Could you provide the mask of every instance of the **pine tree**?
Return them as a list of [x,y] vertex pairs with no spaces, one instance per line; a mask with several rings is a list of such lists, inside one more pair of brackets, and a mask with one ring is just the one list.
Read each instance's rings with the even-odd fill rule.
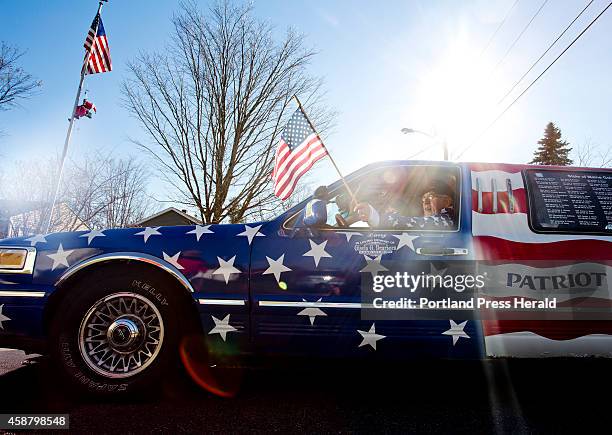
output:
[[546,127],[543,138],[538,141],[539,147],[534,153],[534,157],[530,164],[567,166],[572,164],[573,162],[568,155],[572,148],[568,147],[569,143],[565,141],[561,140],[561,131],[551,122],[549,122]]

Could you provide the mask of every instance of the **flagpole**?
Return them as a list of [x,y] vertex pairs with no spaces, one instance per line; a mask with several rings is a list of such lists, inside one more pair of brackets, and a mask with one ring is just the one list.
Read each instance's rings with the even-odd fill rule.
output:
[[[331,155],[322,140],[320,140],[321,144],[325,150],[331,161],[334,167],[351,197],[355,205],[358,203],[356,199],[355,195],[349,186],[344,177],[340,171],[339,168]],[[294,93],[293,97],[296,101],[300,109],[310,126],[313,131],[320,137],[318,133],[303,107],[298,97]]]
[[[51,227],[53,214],[54,209],[58,198],[68,149],[70,142],[75,119],[76,108],[77,109],[81,94],[88,62],[92,51],[99,24],[98,20],[94,34],[94,40],[86,54],[83,63],[78,88],[69,123],[62,154],[57,182],[46,226],[44,232],[44,234],[48,233]],[[101,0],[95,17],[99,16],[104,2]]]

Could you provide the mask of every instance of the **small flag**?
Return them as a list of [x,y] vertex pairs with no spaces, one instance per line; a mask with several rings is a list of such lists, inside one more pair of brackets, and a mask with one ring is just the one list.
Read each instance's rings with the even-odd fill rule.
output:
[[112,70],[110,54],[108,43],[100,14],[97,14],[92,23],[85,41],[84,46],[89,56],[86,73],[91,74],[107,72]]
[[91,119],[94,113],[98,113],[96,107],[94,103],[84,99],[82,104],[77,107],[74,115],[76,119],[80,119],[82,117],[87,117]]
[[327,151],[320,138],[311,126],[300,106],[289,120],[282,134],[275,158],[275,163],[272,177],[274,181],[274,195],[285,201],[292,193],[299,179],[303,175],[319,160],[327,155]]

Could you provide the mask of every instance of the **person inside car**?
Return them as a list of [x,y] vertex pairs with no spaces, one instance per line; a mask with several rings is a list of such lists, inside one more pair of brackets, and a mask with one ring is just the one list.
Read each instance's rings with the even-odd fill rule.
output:
[[437,187],[428,191],[422,198],[423,204],[423,216],[405,216],[399,211],[401,208],[401,198],[396,198],[391,205],[383,213],[379,213],[373,206],[368,203],[361,203],[356,206],[355,210],[361,219],[367,222],[371,227],[378,228],[409,229],[452,229],[455,225],[452,195],[444,189]]
[[430,216],[434,213],[432,213],[431,202],[431,198],[435,192],[430,190],[430,191],[425,192],[422,196],[422,200],[423,216],[426,217]]
[[338,212],[335,216],[336,224],[339,227],[349,227],[360,220],[360,218],[356,212],[351,210],[351,199],[348,193],[341,193],[335,197],[335,202],[338,208]]
[[325,223],[327,220],[327,205],[329,201],[329,192],[326,186],[320,186],[314,191],[313,198],[305,206],[303,218],[303,223],[308,226],[313,226]]

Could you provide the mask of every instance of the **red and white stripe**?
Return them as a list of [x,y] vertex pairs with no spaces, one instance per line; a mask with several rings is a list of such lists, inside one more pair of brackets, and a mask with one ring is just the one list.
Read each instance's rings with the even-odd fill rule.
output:
[[[104,34],[104,36],[99,36],[94,39],[88,62],[87,69],[88,74],[101,73],[107,72],[112,70],[112,67],[107,38]],[[89,41],[89,34],[88,39]]]
[[[491,260],[504,263],[509,268],[533,260],[559,261],[573,264],[587,261],[608,266],[612,260],[612,236],[557,234],[539,234],[532,231],[528,223],[528,198],[521,171],[533,166],[498,164],[471,164],[472,200],[472,222],[473,248],[476,260]],[[591,356],[595,355],[612,357],[612,321],[528,320],[482,320],[487,355],[501,357]],[[580,295],[564,295],[562,303],[572,305]],[[513,199],[511,208],[506,180],[510,180]],[[610,296],[602,293],[600,301],[610,302]],[[586,168],[557,168],[574,172]],[[517,291],[513,296],[526,296]],[[498,201],[494,209],[494,197]],[[493,186],[497,192],[494,196]],[[511,292],[503,296],[508,297]]]
[[292,193],[300,177],[308,171],[314,164],[314,163],[327,155],[326,150],[319,137],[316,133],[311,133],[302,144],[291,151],[289,147],[285,141],[281,139],[276,155],[274,169],[272,176],[274,181],[274,194],[282,200],[287,199]]

